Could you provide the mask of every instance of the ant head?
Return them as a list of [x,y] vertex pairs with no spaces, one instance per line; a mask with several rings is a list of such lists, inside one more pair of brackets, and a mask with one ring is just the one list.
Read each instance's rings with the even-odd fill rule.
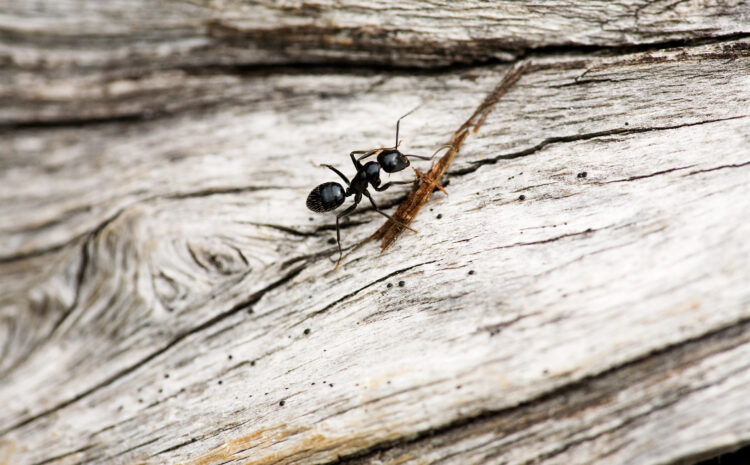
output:
[[381,167],[378,162],[371,161],[364,164],[363,170],[369,183],[374,187],[378,187],[380,184],[380,171]]
[[377,158],[379,163],[383,170],[389,173],[392,173],[400,171],[411,165],[408,158],[397,149],[391,149],[389,150],[384,150],[379,153]]
[[343,187],[339,184],[335,182],[326,182],[313,189],[308,196],[306,203],[308,209],[319,213],[331,211],[343,204],[345,197],[345,192]]

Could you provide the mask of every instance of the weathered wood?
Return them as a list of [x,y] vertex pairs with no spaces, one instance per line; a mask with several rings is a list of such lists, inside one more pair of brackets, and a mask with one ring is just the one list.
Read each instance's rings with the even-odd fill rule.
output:
[[[412,69],[503,61],[549,53],[560,55],[579,48],[597,53],[699,41],[745,36],[750,33],[750,3],[741,0],[703,1],[590,1],[558,0],[546,2],[416,1],[385,3],[374,0],[260,3],[169,0],[157,3],[145,0],[114,0],[105,2],[61,0],[27,2],[0,0],[0,124],[55,123],[120,118],[139,118],[199,110],[210,104],[249,104],[257,101],[237,86],[258,84],[236,77],[268,73],[269,65],[330,65],[350,68],[357,74],[382,75],[377,66]],[[261,89],[261,92],[288,92],[284,86]],[[300,72],[298,68],[282,69],[284,74]]]
[[[542,11],[537,22],[526,4],[500,3],[476,12],[463,3],[414,19],[422,4],[410,3],[372,15],[377,5],[299,5],[300,11],[258,6],[166,4],[163,11],[109,1],[81,14],[64,1],[31,14],[23,4],[3,5],[2,23],[4,144],[0,150],[0,395],[0,463],[332,463],[340,459],[353,463],[685,463],[750,442],[750,228],[750,112],[750,41],[725,36],[747,32],[745,3],[658,2],[640,5],[636,30],[624,28],[630,6],[591,1],[591,15],[580,15],[580,6]],[[494,91],[512,65],[476,63],[488,58],[527,55],[528,47],[550,47],[545,53],[528,57],[529,71],[497,102],[477,132],[470,132],[445,177],[450,196],[436,193],[412,224],[420,234],[404,233],[385,254],[372,242],[350,253],[333,273],[332,217],[312,215],[303,200],[314,184],[334,178],[317,164],[330,161],[350,173],[348,151],[392,144],[394,119],[421,101],[424,107],[402,122],[404,145],[412,153],[429,153],[445,142]],[[263,68],[283,46],[278,63],[321,62],[433,65],[460,62],[461,33],[478,43],[471,67],[413,71],[324,68]],[[342,228],[347,249],[373,234],[383,218],[363,207]],[[652,44],[701,37],[708,43],[642,50],[612,49],[606,56],[564,45]],[[309,38],[349,37],[379,21],[394,27],[344,46]],[[254,44],[245,55],[226,53],[228,38],[195,39],[221,25],[239,48]],[[421,61],[396,43],[406,18]],[[404,199],[409,190],[395,188],[375,197],[389,209]],[[149,38],[163,45],[164,61],[156,61]],[[226,68],[224,64],[257,64],[251,71]],[[223,65],[203,72],[211,54]],[[293,20],[296,14],[315,11],[314,19]],[[526,27],[528,42],[512,42]]]

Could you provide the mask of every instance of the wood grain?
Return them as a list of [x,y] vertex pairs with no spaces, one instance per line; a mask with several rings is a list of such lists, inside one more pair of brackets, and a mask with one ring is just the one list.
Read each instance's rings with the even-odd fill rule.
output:
[[[275,72],[283,75],[305,73],[323,65],[361,75],[379,75],[385,70],[402,69],[412,74],[420,70],[502,62],[527,57],[564,54],[574,51],[607,54],[716,40],[750,36],[750,4],[741,0],[703,1],[642,0],[638,1],[588,1],[558,0],[546,2],[506,1],[483,2],[479,0],[380,2],[358,0],[259,2],[201,0],[123,1],[42,0],[33,2],[0,1],[0,125],[9,126],[99,121],[113,118],[140,119],[200,110],[211,104],[254,104],[253,92],[235,87],[239,78]],[[262,92],[287,92],[285,86],[274,86]]]
[[[750,42],[743,37],[745,2],[641,3],[633,28],[632,4],[591,2],[585,12],[521,3],[429,3],[440,15],[416,2],[377,10],[379,4],[287,3],[283,5],[169,2],[149,7],[107,1],[74,14],[75,2],[41,3],[38,12],[23,2],[1,5],[3,141],[0,151],[0,288],[0,464],[250,463],[402,463],[684,464],[750,443],[750,224],[750,130]],[[350,175],[348,151],[390,145],[396,118],[422,101],[422,108],[401,123],[403,144],[411,153],[432,153],[489,100],[494,103],[478,131],[470,131],[443,178],[449,196],[436,191],[406,232],[383,254],[375,242],[352,250],[383,223],[372,209],[360,208],[342,225],[343,244],[349,253],[336,273],[333,218],[306,211],[303,199],[316,184],[334,179],[319,163],[332,163]],[[409,40],[422,62],[397,45],[388,29],[351,44],[343,40],[376,20],[395,27],[411,17]],[[530,68],[499,99],[491,98],[514,64],[484,62],[491,56],[503,60],[522,56]],[[408,197],[409,188],[394,188],[375,197],[389,211]],[[484,45],[464,65],[455,51],[468,46],[464,40]],[[400,65],[448,68],[362,70],[361,63]],[[275,63],[329,63],[295,70]],[[526,26],[528,41],[505,50]]]

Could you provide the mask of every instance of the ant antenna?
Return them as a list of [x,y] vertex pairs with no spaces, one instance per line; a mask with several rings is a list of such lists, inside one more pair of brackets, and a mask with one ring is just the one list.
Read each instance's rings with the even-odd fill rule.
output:
[[400,121],[407,116],[414,112],[418,109],[424,104],[422,103],[418,104],[418,105],[408,112],[400,117],[397,121],[396,128],[396,143],[395,148],[397,148],[399,144],[399,131]]
[[450,144],[445,144],[437,149],[432,155],[428,157],[426,156],[410,154],[405,154],[406,157],[415,158],[425,160],[430,160],[442,150],[447,148],[451,148],[454,147]]

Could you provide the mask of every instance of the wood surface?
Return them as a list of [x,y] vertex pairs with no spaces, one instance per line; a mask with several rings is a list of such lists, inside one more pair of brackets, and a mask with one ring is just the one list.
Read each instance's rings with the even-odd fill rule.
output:
[[[741,1],[563,2],[415,2],[65,1],[0,2],[0,402],[0,464],[593,464],[687,464],[750,444],[750,7]],[[334,215],[314,215],[303,203],[314,185],[338,179],[319,164],[330,163],[352,176],[349,151],[393,145],[395,119],[421,103],[401,124],[402,149],[425,155],[452,141],[455,155],[439,181],[449,193],[434,192],[406,230],[383,253],[371,237],[384,220],[365,203],[341,224],[345,259],[335,272]],[[410,195],[411,187],[399,186],[374,197],[391,214]],[[428,172],[431,162],[415,161],[416,168]],[[410,169],[389,179],[413,179]]]

